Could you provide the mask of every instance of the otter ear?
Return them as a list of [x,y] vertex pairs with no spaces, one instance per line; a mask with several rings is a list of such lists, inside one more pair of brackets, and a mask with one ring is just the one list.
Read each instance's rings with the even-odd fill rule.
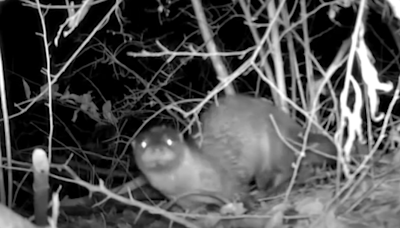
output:
[[134,148],[138,147],[137,146],[137,140],[135,139],[133,139],[131,143],[131,146]]
[[181,142],[184,142],[184,137],[182,133],[180,132],[178,133],[179,137],[179,141]]

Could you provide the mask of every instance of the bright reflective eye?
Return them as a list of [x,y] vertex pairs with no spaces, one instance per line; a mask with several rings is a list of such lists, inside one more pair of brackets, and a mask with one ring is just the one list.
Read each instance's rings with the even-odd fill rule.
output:
[[171,146],[173,143],[174,142],[170,139],[167,139],[166,142],[168,146]]
[[140,144],[142,148],[146,148],[147,144],[144,140],[143,142],[140,143],[142,144]]

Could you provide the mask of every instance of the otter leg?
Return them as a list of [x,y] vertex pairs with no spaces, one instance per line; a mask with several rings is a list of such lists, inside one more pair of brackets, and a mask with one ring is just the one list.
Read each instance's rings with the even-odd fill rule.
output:
[[275,179],[273,182],[273,179],[271,175],[273,173],[258,173],[257,175],[256,173],[255,179],[256,185],[258,190],[266,190],[270,188],[275,186],[270,186],[272,185],[270,184],[275,185]]

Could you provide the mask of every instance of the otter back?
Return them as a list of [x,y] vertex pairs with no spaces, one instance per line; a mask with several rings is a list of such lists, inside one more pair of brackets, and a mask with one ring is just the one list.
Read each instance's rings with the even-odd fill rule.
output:
[[[271,103],[258,98],[242,95],[236,95],[234,96],[227,96],[219,99],[217,103],[212,105],[201,117],[203,125],[203,142],[201,146],[204,152],[216,157],[220,160],[225,162],[242,182],[247,184],[255,178],[258,189],[264,189],[271,185],[277,187],[291,177],[293,170],[291,165],[295,160],[295,154],[281,139],[272,121],[271,116],[283,138],[289,138],[295,141],[299,141],[299,134],[302,130],[301,126],[299,125],[285,113]],[[316,160],[323,159],[320,157],[311,157]]]

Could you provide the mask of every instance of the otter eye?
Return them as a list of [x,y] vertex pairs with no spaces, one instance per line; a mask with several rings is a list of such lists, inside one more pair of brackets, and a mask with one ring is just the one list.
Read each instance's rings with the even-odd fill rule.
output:
[[173,142],[171,139],[167,139],[166,142],[168,146],[172,146]]
[[140,145],[141,145],[142,148],[146,148],[147,144],[145,141],[142,141]]

